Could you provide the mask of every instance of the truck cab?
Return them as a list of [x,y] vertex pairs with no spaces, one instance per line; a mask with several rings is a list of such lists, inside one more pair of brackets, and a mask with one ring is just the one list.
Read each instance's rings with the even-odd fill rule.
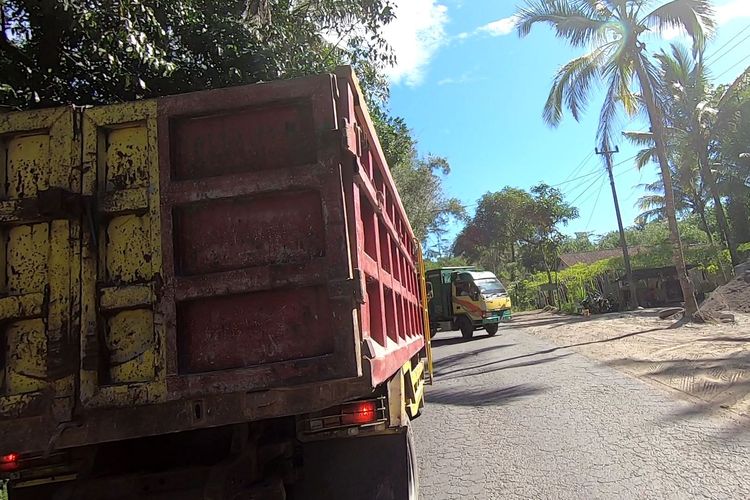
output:
[[491,337],[497,333],[500,321],[511,319],[511,300],[504,286],[493,273],[470,267],[446,268],[427,271],[429,304],[430,322],[434,330],[460,330],[464,339],[472,338],[475,330],[484,328]]

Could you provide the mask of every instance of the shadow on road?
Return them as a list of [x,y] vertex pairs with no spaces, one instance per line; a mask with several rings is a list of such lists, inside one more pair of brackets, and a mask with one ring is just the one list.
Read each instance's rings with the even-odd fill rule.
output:
[[750,374],[747,369],[750,364],[750,352],[741,355],[725,357],[708,357],[688,359],[656,360],[652,359],[638,360],[624,358],[610,361],[607,365],[646,377],[683,392],[702,399],[708,404],[692,405],[673,417],[678,418],[685,418],[704,415],[716,411],[717,407],[728,409],[735,408],[740,411],[747,407],[750,396]]
[[503,361],[483,364],[483,365],[472,366],[451,371],[436,370],[435,374],[437,379],[442,380],[450,380],[460,378],[492,373],[505,370],[540,365],[560,360],[571,355],[573,353],[565,353],[563,354],[511,364],[498,366],[493,366],[505,362]]
[[496,389],[476,389],[456,388],[448,388],[431,390],[428,392],[427,399],[430,404],[441,404],[461,406],[499,406],[520,398],[536,395],[543,392],[543,388],[526,384],[517,385]]
[[433,348],[444,346],[447,346],[459,344],[481,343],[491,340],[489,339],[493,338],[487,335],[476,336],[475,336],[467,340],[462,337],[434,338],[430,341]]
[[511,323],[507,324],[517,327],[538,327],[556,324],[554,325],[577,323],[591,321],[591,319],[578,316],[545,316],[537,318],[531,318],[525,317],[522,319],[518,319],[514,318]]
[[[446,365],[440,366],[439,362],[435,362],[437,376],[444,375],[470,372],[472,375],[480,373],[488,373],[494,370],[476,371],[485,368],[500,365],[509,362],[554,353],[561,350],[594,344],[610,342],[634,336],[665,330],[670,327],[665,328],[658,328],[642,331],[634,332],[606,339],[584,342],[568,345],[555,347],[535,352],[503,359],[496,360],[486,363],[472,366],[468,366],[449,371],[445,370]],[[556,360],[571,354],[570,352],[565,355],[541,359],[528,365],[521,364],[517,366],[528,366]],[[477,351],[462,353],[445,358],[457,357],[457,361],[452,364],[456,364],[467,357],[474,355]],[[501,369],[506,369],[514,366],[509,366]],[[508,347],[506,346],[496,346],[499,347]]]
[[469,351],[461,352],[436,359],[433,364],[435,370],[438,371],[447,369],[456,365],[462,364],[466,359],[478,357],[478,356],[502,349],[508,348],[513,346],[516,344],[500,344],[496,345],[492,345]]

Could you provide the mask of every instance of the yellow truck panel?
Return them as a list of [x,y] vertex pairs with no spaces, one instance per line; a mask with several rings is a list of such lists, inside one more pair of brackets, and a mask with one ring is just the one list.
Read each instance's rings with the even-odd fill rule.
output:
[[80,198],[80,143],[74,132],[75,111],[70,107],[24,113],[9,113],[0,117],[0,164],[5,166],[0,175],[0,285],[0,316],[4,324],[4,355],[0,362],[0,418],[52,414],[61,420],[68,418],[72,410],[74,373],[76,316],[71,315],[71,303],[77,299],[79,278],[76,255],[79,250],[77,239],[80,229],[75,207]]
[[161,234],[159,206],[159,168],[156,135],[156,101],[146,101],[88,109],[83,113],[83,161],[87,168],[84,177],[84,193],[96,195],[96,227],[93,233],[85,236],[83,266],[84,283],[83,328],[81,335],[81,355],[93,357],[92,363],[83,363],[81,373],[81,396],[84,405],[90,407],[107,407],[151,403],[163,400],[166,392],[164,324],[155,319],[156,288],[161,272]]

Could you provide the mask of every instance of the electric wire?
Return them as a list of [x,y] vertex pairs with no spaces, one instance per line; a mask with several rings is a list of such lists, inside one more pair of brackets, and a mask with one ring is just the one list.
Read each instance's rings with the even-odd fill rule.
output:
[[719,75],[714,78],[718,79],[722,77],[730,72],[735,68],[747,60],[750,59],[750,53],[733,65],[731,66],[725,71]]
[[714,63],[724,57],[730,53],[737,47],[745,41],[750,39],[750,33],[744,38],[728,49],[723,54],[719,55],[720,52],[750,28],[750,24],[744,28],[718,49],[711,54],[706,57],[705,62],[707,63],[709,62]]
[[594,205],[589,218],[586,225],[585,230],[588,231],[590,227],[593,217],[596,212],[596,209],[604,186],[606,182],[606,178],[603,177],[599,189]]

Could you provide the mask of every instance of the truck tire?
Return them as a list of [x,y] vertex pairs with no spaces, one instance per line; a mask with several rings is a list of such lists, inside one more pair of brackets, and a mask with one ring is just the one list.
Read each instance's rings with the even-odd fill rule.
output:
[[410,425],[395,432],[381,435],[334,439],[302,444],[302,478],[288,489],[288,500],[418,500],[418,468],[413,434]]
[[419,479],[418,462],[414,436],[411,425],[408,425],[406,432],[406,437],[408,467],[408,500],[419,500]]
[[498,331],[499,327],[499,324],[489,324],[485,326],[485,329],[490,337],[494,336]]
[[457,323],[458,328],[459,328],[464,339],[468,340],[472,338],[474,333],[474,327],[472,322],[466,316],[462,316],[458,318]]

